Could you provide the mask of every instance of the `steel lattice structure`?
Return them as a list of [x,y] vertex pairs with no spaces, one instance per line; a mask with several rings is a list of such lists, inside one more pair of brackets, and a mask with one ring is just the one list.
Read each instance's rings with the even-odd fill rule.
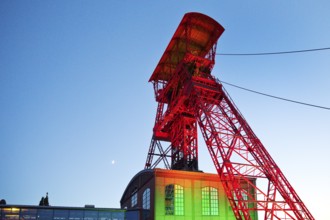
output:
[[[153,134],[145,166],[146,169],[153,169],[162,161],[166,169],[198,171],[198,161],[197,126],[199,126],[208,149],[236,218],[247,220],[251,219],[250,213],[255,210],[265,219],[315,219],[304,204],[261,142],[254,133],[218,80],[212,76],[211,72],[215,62],[215,56],[217,41],[225,29],[210,17],[199,13],[187,13],[183,18],[150,79],[154,86],[155,96],[158,105]],[[253,180],[258,180],[258,186]]]

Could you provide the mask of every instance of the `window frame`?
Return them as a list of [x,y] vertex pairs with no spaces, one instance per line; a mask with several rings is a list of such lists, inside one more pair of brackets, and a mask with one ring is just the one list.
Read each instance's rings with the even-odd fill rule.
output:
[[137,197],[138,197],[137,191],[135,191],[132,193],[131,202],[131,207],[135,207],[137,205],[138,201]]
[[151,206],[150,199],[151,201],[150,194],[150,188],[146,188],[143,193],[142,200],[142,205],[143,209],[145,209],[150,210],[150,204]]
[[176,184],[169,184],[165,186],[165,215],[170,215],[183,216],[184,214],[184,190],[183,186]]
[[204,216],[219,216],[219,191],[217,188],[209,186],[204,186],[206,187],[202,187],[201,191],[202,215]]

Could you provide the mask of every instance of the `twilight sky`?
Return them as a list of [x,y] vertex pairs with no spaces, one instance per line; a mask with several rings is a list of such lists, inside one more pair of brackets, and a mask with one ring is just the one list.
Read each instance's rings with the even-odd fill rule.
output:
[[[37,205],[41,197],[48,192],[51,206],[80,206],[91,204],[101,207],[118,208],[121,195],[132,177],[143,168],[149,147],[156,110],[152,86],[148,80],[184,14],[188,12],[201,12],[218,21],[226,30],[218,42],[218,53],[249,53],[282,51],[330,47],[330,1],[325,0],[311,1],[306,0],[250,1],[145,1],[90,1],[84,0],[32,1],[0,0],[0,193],[0,199],[6,199],[7,203]],[[225,85],[225,87],[252,128],[274,159],[315,218],[320,220],[329,218],[330,179],[329,164],[330,146],[327,140],[330,136],[330,111],[285,102],[250,93]],[[289,99],[330,107],[330,50],[306,53],[266,56],[217,56],[213,75],[226,82]],[[199,164],[201,171],[216,172],[200,135],[199,142]]]

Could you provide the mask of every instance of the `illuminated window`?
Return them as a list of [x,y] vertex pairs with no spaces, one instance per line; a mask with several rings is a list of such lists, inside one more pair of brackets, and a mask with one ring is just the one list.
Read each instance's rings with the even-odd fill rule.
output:
[[168,215],[184,215],[184,202],[183,187],[179,185],[170,184],[165,187],[165,214]]
[[2,210],[2,219],[1,217],[1,209],[0,212],[0,217],[1,219],[6,220],[19,220],[19,215],[20,209],[18,208],[11,207],[13,208],[3,208]]
[[218,191],[216,188],[210,187],[203,187],[202,190],[202,215],[219,215],[219,202]]
[[131,207],[133,207],[137,205],[137,192],[135,192],[132,194],[131,201]]
[[150,209],[150,190],[148,187],[143,193],[143,202],[142,200],[143,205],[143,209]]

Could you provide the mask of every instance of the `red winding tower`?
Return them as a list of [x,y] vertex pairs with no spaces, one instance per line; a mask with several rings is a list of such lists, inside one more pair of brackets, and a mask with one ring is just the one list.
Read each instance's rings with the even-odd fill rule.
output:
[[[250,211],[257,211],[263,219],[314,219],[309,211],[261,142],[254,133],[218,80],[211,73],[215,60],[217,40],[225,30],[220,24],[208,16],[198,13],[187,13],[183,18],[151,77],[149,81],[153,83],[156,100],[158,104],[153,134],[146,162],[145,169],[152,169],[162,162],[167,169],[198,171],[197,123],[198,124],[210,154],[231,206],[237,219],[251,220]],[[257,186],[251,182],[251,178],[257,179]],[[247,183],[247,188],[241,188],[241,182]]]

